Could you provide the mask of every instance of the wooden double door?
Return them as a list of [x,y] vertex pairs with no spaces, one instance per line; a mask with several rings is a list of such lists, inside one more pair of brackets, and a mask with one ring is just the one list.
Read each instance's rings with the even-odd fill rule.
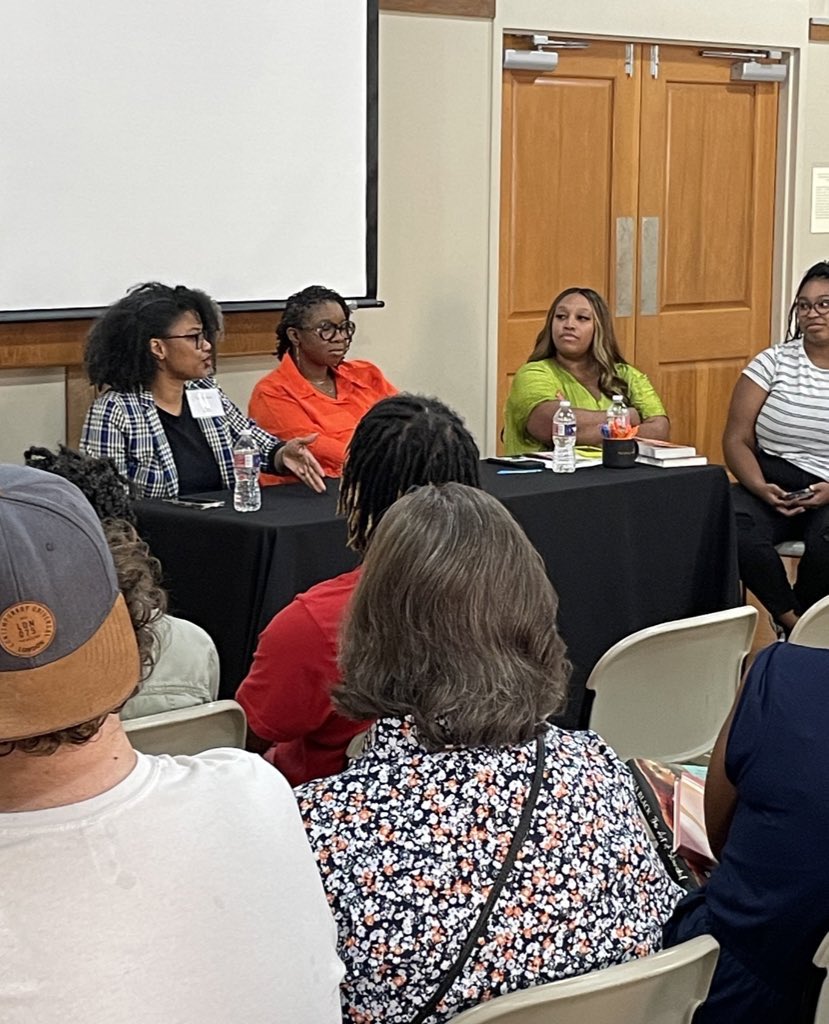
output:
[[608,300],[624,357],[649,375],[670,413],[673,440],[694,444],[713,461],[722,461],[721,438],[732,387],[749,357],[770,343],[771,296],[778,91],[776,84],[730,81],[731,60],[702,57],[698,48],[596,41],[581,49],[559,50],[559,65],[553,74],[505,70],[503,82],[499,312],[498,400],[500,413],[514,372],[528,357],[554,294],[572,285],[594,288]]

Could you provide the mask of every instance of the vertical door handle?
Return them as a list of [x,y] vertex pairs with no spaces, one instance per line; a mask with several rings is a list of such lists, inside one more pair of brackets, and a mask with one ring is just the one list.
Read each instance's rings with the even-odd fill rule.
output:
[[630,317],[633,312],[634,260],[634,219],[630,217],[617,217],[616,222],[616,269],[615,292],[615,317]]
[[660,217],[642,217],[641,222],[641,257],[640,280],[640,314],[649,316],[658,314],[659,239]]

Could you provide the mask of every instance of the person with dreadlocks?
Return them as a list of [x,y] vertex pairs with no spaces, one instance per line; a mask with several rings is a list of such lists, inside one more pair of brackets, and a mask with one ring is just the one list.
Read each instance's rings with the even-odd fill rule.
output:
[[345,360],[356,330],[349,307],[341,295],[330,289],[314,284],[290,296],[276,330],[279,365],[254,386],[247,413],[263,428],[282,438],[294,438],[317,433],[319,437],[308,444],[327,476],[337,477],[341,475],[347,447],[359,419],[380,399],[396,394],[397,390],[373,363],[363,360]]
[[504,444],[507,454],[550,449],[553,418],[562,399],[570,400],[576,417],[577,443],[585,446],[601,444],[601,429],[614,394],[621,394],[630,410],[631,421],[643,437],[666,440],[669,433],[669,423],[663,404],[646,375],[623,360],[615,335],[611,314],[603,298],[591,288],[571,287],[561,292],[552,302],[534,348],[527,361],[515,374],[505,408]]
[[263,465],[275,474],[292,474],[318,493],[325,490],[322,470],[307,446],[313,436],[297,437],[285,443],[256,425],[221,391],[214,378],[216,348],[223,331],[222,314],[217,304],[202,291],[152,282],[139,285],[107,309],[91,329],[85,351],[85,366],[90,382],[103,391],[89,409],[83,427],[80,447],[88,455],[113,458],[119,472],[133,484],[137,498],[162,498],[230,488],[233,482],[233,447],[243,431],[250,431],[261,453]]
[[[278,613],[261,634],[251,668],[235,695],[248,716],[249,748],[261,752],[274,745],[268,756],[294,786],[342,771],[346,762],[346,750],[351,740],[370,723],[350,721],[334,709],[329,693],[340,678],[337,662],[340,626],[349,600],[360,578],[360,567],[311,588]],[[361,555],[367,550],[374,531],[391,504],[415,486],[453,482],[479,487],[479,450],[460,418],[439,400],[403,393],[378,402],[359,422],[348,450],[341,481],[338,511],[347,521],[347,544]]]
[[[743,583],[763,603],[782,632],[790,632],[801,613],[829,592],[829,353],[829,262],[823,261],[812,266],[803,277],[790,310],[786,340],[759,353],[745,367],[734,388],[722,445],[726,462],[739,483],[732,490],[737,523],[739,569]],[[806,550],[799,563],[796,583],[793,588],[774,546],[786,540],[803,540]]]
[[44,447],[31,447],[23,453],[26,466],[59,476],[73,483],[85,497],[102,523],[114,562],[119,588],[123,595],[137,635],[142,659],[142,681],[140,687],[120,709],[119,716],[124,720],[205,703],[216,699],[220,680],[218,653],[211,637],[196,624],[166,613],[167,595],[161,584],[161,565],[135,530],[137,522],[127,483],[119,474],[112,459],[87,457],[60,444],[57,454]]

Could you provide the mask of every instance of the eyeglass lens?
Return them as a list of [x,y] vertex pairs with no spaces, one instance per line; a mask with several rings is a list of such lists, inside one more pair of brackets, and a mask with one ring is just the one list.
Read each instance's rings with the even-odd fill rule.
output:
[[798,299],[795,304],[796,310],[799,315],[807,315],[813,308],[818,314],[825,315],[829,310],[829,296],[819,298],[813,303],[805,299]]
[[336,335],[340,334],[344,336],[348,339],[352,338],[356,330],[356,326],[353,321],[347,320],[339,324],[327,323],[320,324],[314,329],[321,339],[327,342],[333,340]]

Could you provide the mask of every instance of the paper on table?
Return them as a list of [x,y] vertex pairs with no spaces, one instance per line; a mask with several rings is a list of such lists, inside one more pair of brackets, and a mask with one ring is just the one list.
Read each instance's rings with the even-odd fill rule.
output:
[[[601,465],[601,449],[580,448],[576,447],[576,468],[577,470]],[[547,464],[547,468],[552,468],[554,454],[552,451],[532,452],[532,458],[538,459],[543,461]],[[582,454],[589,451],[596,454]]]

